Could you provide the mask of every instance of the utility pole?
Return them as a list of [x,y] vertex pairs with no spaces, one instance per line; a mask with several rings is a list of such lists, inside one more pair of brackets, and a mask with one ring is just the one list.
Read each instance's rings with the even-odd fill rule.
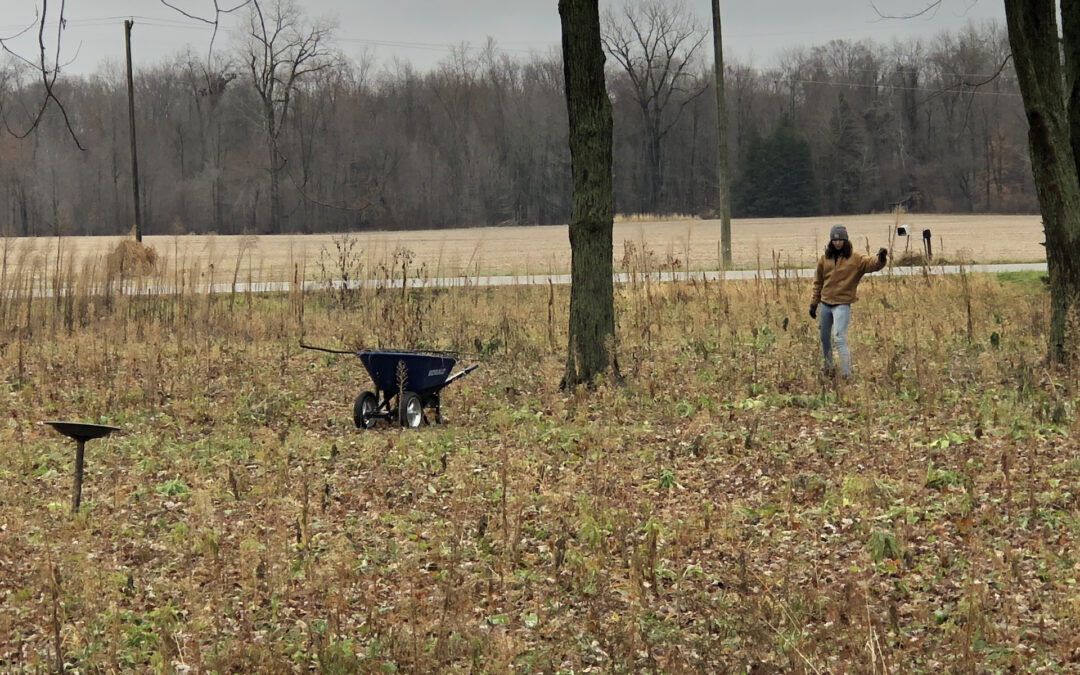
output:
[[136,129],[132,69],[131,44],[131,30],[134,22],[130,19],[124,21],[125,31],[127,79],[129,118],[129,132],[131,153],[133,198],[135,230],[135,237],[137,242],[142,242],[142,232],[139,185],[136,140]]
[[719,210],[721,225],[721,239],[722,261],[725,269],[731,266],[732,260],[730,220],[730,186],[727,162],[728,151],[727,134],[727,118],[726,114],[721,22],[719,0],[712,0],[715,84],[717,115],[717,167]]

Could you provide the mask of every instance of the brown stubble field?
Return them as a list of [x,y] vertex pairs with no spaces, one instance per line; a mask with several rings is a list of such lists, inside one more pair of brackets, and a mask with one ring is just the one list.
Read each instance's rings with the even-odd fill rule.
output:
[[[0,287],[0,672],[170,673],[619,673],[1070,672],[1080,665],[1080,540],[1080,371],[1044,360],[1050,300],[1039,274],[869,275],[860,287],[850,335],[857,375],[847,383],[821,377],[816,326],[807,315],[808,278],[658,282],[655,274],[632,274],[616,288],[616,351],[622,378],[564,392],[557,386],[567,358],[567,285],[398,289],[380,283],[319,291],[196,293],[194,282],[242,276],[218,237],[193,272],[149,271],[148,281],[184,280],[152,294],[135,279],[62,264],[55,278],[73,292],[36,297],[26,279],[43,274],[33,256],[9,256]],[[445,424],[358,430],[352,422],[352,401],[370,382],[357,358],[301,349],[299,340],[335,347],[405,346],[450,349],[480,368],[444,392]],[[42,422],[53,418],[115,424],[121,432],[89,443],[80,512],[70,516],[74,445]],[[624,270],[647,273],[686,247],[638,237]],[[380,234],[411,279],[419,275],[421,245]],[[848,221],[853,237],[886,236],[893,223]],[[622,225],[631,234],[667,228],[684,239],[691,222],[663,226]],[[272,270],[257,239],[245,245],[256,270]],[[831,219],[798,224],[822,239]],[[765,268],[778,235],[757,244]],[[986,225],[955,239],[988,240]],[[1031,257],[994,253],[972,263]],[[346,251],[347,269],[370,251]],[[1017,241],[1042,239],[1030,228]]]
[[[209,279],[223,283],[235,277],[240,281],[290,281],[298,277],[324,280],[335,271],[339,245],[345,236],[353,240],[354,254],[371,271],[381,265],[392,265],[397,252],[409,252],[412,265],[432,277],[569,273],[570,251],[566,225],[307,235],[220,236],[216,235],[145,235],[144,241],[170,264],[186,270],[196,267]],[[931,229],[934,257],[953,263],[1040,262],[1045,260],[1041,219],[1036,215],[903,215],[899,222],[910,224],[913,235],[908,239],[893,236],[898,217],[893,214],[864,216],[787,219],[737,219],[732,222],[733,268],[812,267],[825,243],[830,225],[844,222],[858,251],[874,251],[883,245],[892,248],[895,257],[922,250],[921,231]],[[654,252],[657,265],[695,270],[720,268],[719,220],[693,220],[617,222],[614,228],[613,257],[617,267],[624,260],[627,244]],[[117,245],[120,237],[64,237],[60,243],[63,254],[74,258],[76,265],[102,258]],[[30,251],[41,261],[56,260],[56,238],[7,239],[6,245],[24,253]]]

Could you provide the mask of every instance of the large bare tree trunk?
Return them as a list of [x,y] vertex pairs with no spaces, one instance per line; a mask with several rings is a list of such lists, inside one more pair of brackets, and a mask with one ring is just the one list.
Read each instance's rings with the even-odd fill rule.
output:
[[581,383],[591,383],[594,377],[611,369],[613,376],[618,376],[615,346],[613,280],[612,113],[605,82],[604,65],[605,58],[601,45],[598,0],[559,0],[566,97],[569,120],[569,142],[572,160],[572,205],[569,232],[572,256],[568,356],[561,387],[566,388]]
[[[1043,218],[1051,298],[1049,357],[1056,361],[1067,361],[1077,356],[1075,346],[1068,344],[1066,329],[1070,313],[1076,317],[1080,295],[1080,186],[1072,143],[1078,139],[1070,138],[1070,112],[1075,104],[1066,102],[1054,4],[1052,0],[1005,0],[1008,33],[1019,84],[1029,125],[1029,146],[1036,189]],[[1065,52],[1067,60],[1075,57],[1077,48],[1077,0],[1062,0],[1062,13],[1065,24]],[[1077,84],[1077,64],[1069,63],[1066,69],[1068,91],[1075,92]]]

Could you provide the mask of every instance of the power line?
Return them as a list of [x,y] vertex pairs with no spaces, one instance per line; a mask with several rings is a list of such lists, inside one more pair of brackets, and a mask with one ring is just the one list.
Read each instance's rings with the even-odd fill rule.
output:
[[[137,25],[159,28],[178,29],[206,32],[211,29],[208,24],[188,19],[172,19],[139,15],[120,15],[78,19],[65,20],[69,30],[79,28],[99,28],[121,23],[130,18]],[[455,43],[438,43],[421,41],[393,40],[335,35],[334,42],[379,48],[396,49],[413,49],[417,50],[450,53],[462,45],[474,46],[466,41]],[[536,47],[516,47],[499,42],[495,36],[491,36],[499,50],[504,52],[526,54],[536,52]],[[236,36],[247,35],[247,30],[222,24],[218,28],[218,32]],[[12,30],[16,28],[0,26],[0,31]],[[545,45],[545,47],[552,47],[555,42]]]

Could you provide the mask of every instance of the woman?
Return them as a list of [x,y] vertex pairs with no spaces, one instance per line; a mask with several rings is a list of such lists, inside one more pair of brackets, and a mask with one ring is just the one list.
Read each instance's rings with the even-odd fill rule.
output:
[[[858,284],[864,274],[878,271],[884,267],[887,259],[887,249],[880,248],[876,257],[867,257],[853,251],[846,228],[838,224],[830,229],[830,241],[817,264],[809,313],[812,318],[818,318],[825,374],[833,374],[832,342],[834,341],[840,357],[841,373],[845,379],[851,375],[850,351],[847,345],[846,334],[850,316],[850,305],[857,300],[856,293]],[[818,317],[819,303],[822,308]]]

